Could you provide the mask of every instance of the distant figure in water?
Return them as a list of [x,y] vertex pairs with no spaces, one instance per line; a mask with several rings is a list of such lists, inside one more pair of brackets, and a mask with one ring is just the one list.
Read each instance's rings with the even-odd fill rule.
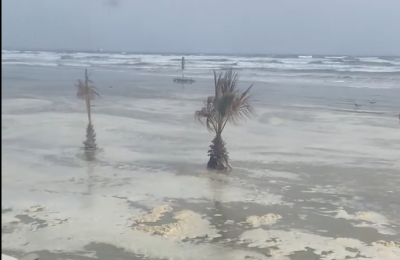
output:
[[371,104],[375,104],[377,102],[370,99],[369,100],[370,105]]
[[113,88],[113,86],[109,86],[109,88]]
[[358,104],[354,101],[355,108],[356,107],[361,107],[363,105]]
[[399,121],[399,125],[400,123],[400,112],[398,115]]

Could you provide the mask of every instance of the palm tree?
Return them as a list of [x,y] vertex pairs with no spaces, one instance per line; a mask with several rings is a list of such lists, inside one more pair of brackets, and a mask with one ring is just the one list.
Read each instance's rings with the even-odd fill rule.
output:
[[96,139],[96,134],[92,123],[91,112],[91,100],[95,99],[96,97],[100,97],[96,90],[96,87],[92,85],[94,83],[89,79],[89,75],[87,69],[85,69],[85,80],[83,81],[79,79],[77,84],[75,84],[77,88],[77,98],[85,101],[88,118],[88,124],[86,130],[86,140],[83,142],[85,150],[93,150],[97,148]]
[[204,104],[205,106],[200,110],[195,112],[195,116],[198,120],[206,125],[208,131],[215,134],[215,138],[213,139],[208,152],[209,157],[208,168],[221,171],[230,169],[228,152],[225,146],[225,143],[222,138],[222,133],[225,127],[228,122],[235,124],[245,120],[251,116],[254,110],[250,103],[251,99],[250,91],[252,87],[252,84],[244,91],[237,90],[238,80],[238,74],[229,69],[225,73],[221,72],[218,76],[214,70],[214,82],[215,92],[214,96],[208,97]]

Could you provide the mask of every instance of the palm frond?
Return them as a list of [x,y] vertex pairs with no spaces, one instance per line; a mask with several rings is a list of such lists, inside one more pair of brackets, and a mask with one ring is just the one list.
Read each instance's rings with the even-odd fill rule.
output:
[[100,97],[99,92],[98,94],[97,89],[93,84],[92,86],[93,82],[89,79],[89,75],[87,72],[87,68],[85,71],[85,81],[78,79],[78,83],[74,85],[77,87],[77,97],[78,99],[87,100],[92,100],[96,98],[96,97]]
[[240,121],[244,121],[251,116],[254,110],[251,104],[251,97],[250,93],[252,85],[243,91],[237,89],[239,78],[238,74],[231,69],[224,72],[218,73],[214,70],[214,79],[215,95],[207,98],[204,102],[204,107],[200,110],[195,112],[195,117],[207,126],[208,131],[221,134],[227,122],[230,122],[236,125]]
[[215,93],[214,97],[217,97],[218,95],[217,91],[218,89],[217,85],[218,86],[219,79],[222,75],[222,73],[221,73],[217,76],[215,69],[213,72],[214,74],[214,83]]
[[230,112],[232,106],[232,102],[236,99],[235,93],[231,92],[230,92],[222,94],[220,97],[216,105],[216,111],[219,115],[219,116],[223,117],[227,116]]
[[238,84],[239,80],[239,75],[231,69],[223,73],[221,72],[215,81],[217,82],[216,88],[218,88],[219,98],[217,101],[218,105],[216,105],[217,109],[222,117],[226,117],[226,121],[236,124],[240,121],[244,121],[251,116],[254,110],[251,104],[251,97],[250,92],[253,85],[249,86],[245,91],[241,91],[237,89]]
[[233,92],[237,89],[237,85],[239,80],[239,78],[238,74],[231,69],[228,70],[224,72],[220,72],[218,76],[217,75],[215,71],[214,72],[214,78],[216,93],[216,97],[220,94],[228,93],[229,92]]
[[214,106],[213,104],[214,100],[214,96],[209,96],[205,102],[204,100],[204,106],[201,110],[195,111],[195,118],[198,120],[202,123],[206,125],[208,131],[216,133],[217,129],[217,124]]
[[237,91],[235,92],[235,96],[231,104],[230,111],[230,115],[228,119],[231,123],[236,124],[240,122],[241,121],[245,121],[249,118],[251,117],[254,112],[254,108],[251,104],[251,100],[252,96],[250,94],[251,88],[252,90],[253,85],[250,85],[245,91],[241,92]]

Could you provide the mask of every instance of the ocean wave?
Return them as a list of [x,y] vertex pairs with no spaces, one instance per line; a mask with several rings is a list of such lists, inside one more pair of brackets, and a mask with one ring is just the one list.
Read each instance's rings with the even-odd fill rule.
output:
[[319,60],[320,61],[311,61],[307,63],[309,64],[324,64],[324,62]]
[[[214,58],[216,59],[208,58],[204,58],[206,59],[202,59],[202,61],[207,62],[228,62],[232,61],[231,59],[223,58]],[[171,59],[174,60],[176,59]]]
[[73,59],[75,58],[71,55],[61,55],[60,59]]
[[265,68],[262,67],[258,68],[253,68],[253,70],[259,70],[264,71],[275,72],[284,71],[288,73],[307,73],[311,74],[312,73],[321,74],[340,73],[347,74],[345,73],[352,74],[363,74],[368,73],[375,74],[398,75],[400,71],[400,70],[392,70],[392,71],[372,69],[366,68],[330,68],[332,69],[320,67],[322,68],[278,68],[280,69],[274,68]]
[[[336,74],[340,73],[345,74],[396,74],[400,73],[400,57],[361,57],[349,56],[295,55],[256,55],[238,56],[216,55],[189,55],[185,57],[187,63],[186,69],[189,71],[206,71],[214,69],[225,69],[232,68],[244,71],[279,72],[301,74]],[[2,50],[2,65],[46,66],[59,66],[80,67],[84,66],[99,67],[119,67],[135,69],[141,68],[154,70],[171,69],[179,70],[181,66],[181,55],[146,54],[91,52],[66,52],[32,51],[18,51]]]
[[400,66],[396,64],[389,62],[382,62],[384,61],[378,62],[367,61],[355,60],[346,60],[348,61],[341,59],[333,59],[329,61],[324,61],[320,60],[312,61],[308,62],[308,64],[324,64],[341,63],[345,65],[364,66],[378,66],[393,67]]
[[313,58],[313,56],[309,56],[299,55],[298,58],[305,59],[309,59]]
[[378,60],[380,61],[373,61],[363,60],[359,59],[361,60],[357,60],[341,61],[349,65],[353,65],[370,66],[389,66],[387,67],[395,66],[399,66],[399,65],[393,62]]
[[55,63],[37,62],[33,62],[35,63],[29,62],[21,62],[17,61],[7,62],[6,63],[2,61],[2,65],[13,65],[28,66],[32,66],[49,67],[54,67],[59,65]]

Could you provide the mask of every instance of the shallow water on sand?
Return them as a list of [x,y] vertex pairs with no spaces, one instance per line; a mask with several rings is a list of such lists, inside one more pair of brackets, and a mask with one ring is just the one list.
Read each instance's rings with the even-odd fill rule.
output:
[[[233,259],[305,259],[400,259],[400,156],[400,126],[396,116],[400,109],[400,89],[367,89],[339,88],[326,85],[256,84],[254,88],[256,113],[253,119],[238,126],[229,126],[224,134],[234,170],[228,175],[215,174],[205,169],[208,145],[213,137],[193,117],[193,112],[201,107],[203,99],[212,93],[212,83],[204,79],[187,86],[172,83],[172,78],[163,75],[151,76],[134,72],[126,73],[110,70],[93,70],[93,78],[103,98],[94,101],[93,117],[100,150],[89,157],[80,149],[87,122],[83,103],[75,98],[74,80],[82,77],[82,70],[54,68],[31,68],[2,66],[2,238],[3,252],[16,256],[35,251],[44,259]],[[355,110],[353,100],[364,105]],[[376,104],[369,104],[368,99],[377,100]]]

